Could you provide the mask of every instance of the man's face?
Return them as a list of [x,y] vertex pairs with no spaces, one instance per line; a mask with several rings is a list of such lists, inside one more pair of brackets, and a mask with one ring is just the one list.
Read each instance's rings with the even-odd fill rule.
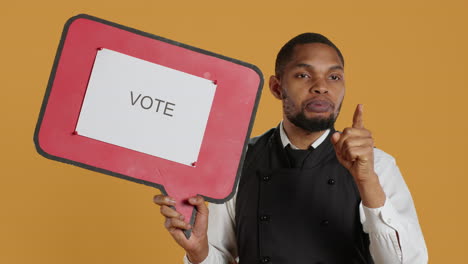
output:
[[[327,45],[319,43],[296,45],[292,58],[286,65],[280,78],[274,76],[271,78],[276,78],[276,87],[271,87],[273,94],[283,102],[283,114],[290,122],[299,127],[311,132],[321,131],[332,127],[339,113],[345,92],[344,73],[343,65],[336,51],[331,47]],[[270,80],[270,87],[272,84],[272,80]]]

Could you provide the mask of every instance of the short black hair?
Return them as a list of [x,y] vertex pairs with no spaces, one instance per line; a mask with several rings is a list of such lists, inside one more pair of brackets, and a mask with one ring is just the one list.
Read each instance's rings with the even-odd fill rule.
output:
[[295,46],[302,44],[317,43],[321,43],[329,46],[335,49],[344,67],[344,59],[342,54],[340,51],[329,39],[322,35],[317,33],[304,33],[295,37],[290,40],[282,47],[277,56],[275,66],[275,73],[277,77],[281,76],[284,70],[285,65],[291,60]]

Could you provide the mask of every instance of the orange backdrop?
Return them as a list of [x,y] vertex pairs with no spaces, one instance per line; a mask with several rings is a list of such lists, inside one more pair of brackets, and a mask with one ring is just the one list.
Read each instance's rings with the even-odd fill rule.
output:
[[[395,156],[413,195],[428,248],[430,263],[463,263],[466,259],[468,213],[466,209],[468,174],[464,165],[468,141],[464,133],[468,127],[465,116],[468,92],[467,70],[468,66],[467,2],[454,0],[438,1],[320,1],[152,1],[144,0],[122,1],[61,1],[2,1],[0,18],[1,40],[0,44],[1,124],[0,245],[0,263],[18,264],[29,263],[149,263],[180,263],[183,253],[163,228],[163,219],[151,199],[159,190],[46,159],[36,153],[32,138],[39,111],[64,23],[70,17],[80,13],[85,13],[254,64],[262,70],[266,80],[272,73],[276,53],[285,41],[302,32],[320,32],[332,39],[341,49],[346,59],[347,94],[337,128],[350,125],[354,108],[357,103],[365,104],[365,125],[372,130],[378,147]],[[281,118],[281,107],[265,86],[253,131],[254,136],[277,124]]]

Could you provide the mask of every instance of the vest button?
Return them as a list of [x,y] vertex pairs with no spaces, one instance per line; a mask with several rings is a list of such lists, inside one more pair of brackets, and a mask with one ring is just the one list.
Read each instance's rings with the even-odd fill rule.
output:
[[327,220],[323,220],[321,223],[322,226],[327,226],[329,223],[329,221]]
[[267,182],[271,180],[271,177],[267,175],[266,175],[262,177],[263,181]]
[[260,215],[260,220],[265,222],[270,220],[270,216],[266,215],[262,215],[261,217]]
[[335,184],[335,180],[333,179],[329,179],[328,182],[329,185],[334,185]]
[[269,263],[271,260],[271,258],[267,256],[265,256],[261,258],[261,263]]

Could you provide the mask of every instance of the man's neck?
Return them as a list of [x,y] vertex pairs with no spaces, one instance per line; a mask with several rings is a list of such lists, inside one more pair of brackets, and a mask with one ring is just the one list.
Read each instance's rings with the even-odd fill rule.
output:
[[283,123],[284,130],[291,143],[295,146],[300,149],[308,149],[314,141],[315,142],[326,130],[316,132],[312,132],[308,131],[296,126],[290,122],[287,118],[284,118]]

